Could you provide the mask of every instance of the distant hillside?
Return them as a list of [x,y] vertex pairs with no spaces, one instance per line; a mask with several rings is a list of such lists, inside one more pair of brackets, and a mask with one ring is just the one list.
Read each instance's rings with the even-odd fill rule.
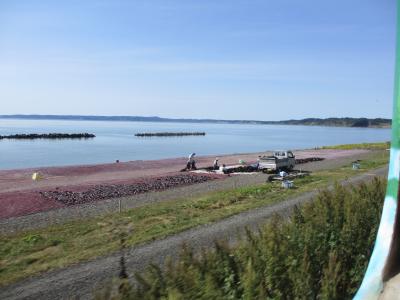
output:
[[324,119],[314,118],[306,118],[308,119],[296,120],[289,120],[277,122],[281,124],[294,125],[310,125],[327,126],[350,127],[391,127],[391,119],[377,118],[373,119],[361,118],[328,118]]
[[391,126],[391,119],[377,118],[373,119],[363,118],[327,118],[323,119],[319,118],[309,118],[298,120],[269,121],[251,120],[229,120],[207,119],[180,119],[162,118],[154,116],[150,117],[134,116],[97,116],[75,115],[0,115],[0,119],[16,119],[39,120],[74,120],[111,121],[131,121],[154,122],[169,122],[192,123],[210,123],[233,124],[249,124],[272,125],[296,125],[319,126],[355,127],[367,127],[386,128]]

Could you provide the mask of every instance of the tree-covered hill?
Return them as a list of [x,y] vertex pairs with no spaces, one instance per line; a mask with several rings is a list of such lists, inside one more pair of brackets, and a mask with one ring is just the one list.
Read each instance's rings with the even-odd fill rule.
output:
[[379,118],[370,119],[366,118],[351,118],[347,117],[337,118],[310,118],[295,120],[270,121],[256,120],[232,120],[210,119],[195,119],[173,118],[163,118],[155,116],[148,117],[142,116],[99,116],[77,115],[0,115],[0,119],[16,119],[39,120],[70,120],[113,121],[130,121],[153,122],[167,122],[190,123],[209,123],[232,124],[248,124],[271,125],[295,125],[318,126],[356,127],[370,127],[385,128],[391,126],[391,119]]

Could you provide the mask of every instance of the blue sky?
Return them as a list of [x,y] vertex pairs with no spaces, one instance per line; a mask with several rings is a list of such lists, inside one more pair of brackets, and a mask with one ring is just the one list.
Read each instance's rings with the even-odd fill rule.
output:
[[396,17],[395,0],[338,0],[334,1],[296,0],[180,0],[154,0],[18,1],[0,1],[0,114],[57,114],[132,115],[199,118],[276,120],[295,118],[343,116],[390,117],[392,105]]

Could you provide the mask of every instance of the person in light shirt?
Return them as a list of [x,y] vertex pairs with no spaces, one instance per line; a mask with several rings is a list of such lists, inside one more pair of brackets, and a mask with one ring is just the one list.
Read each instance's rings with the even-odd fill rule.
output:
[[195,162],[194,157],[197,154],[195,153],[191,153],[188,158],[187,165],[187,169],[190,170],[196,170]]
[[217,157],[214,161],[213,165],[213,169],[216,170],[220,169],[219,168],[219,163],[218,165],[219,158]]

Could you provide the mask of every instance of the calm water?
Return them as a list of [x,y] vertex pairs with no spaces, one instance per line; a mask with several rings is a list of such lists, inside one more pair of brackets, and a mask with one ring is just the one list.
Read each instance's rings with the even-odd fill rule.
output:
[[[278,149],[300,149],[328,145],[367,142],[377,142],[390,140],[390,129],[341,128],[296,126],[262,125],[201,124],[130,122],[78,121],[42,121],[20,120],[0,120],[0,135],[23,133],[77,133],[86,132],[96,134],[96,138],[87,140],[0,140],[0,169],[10,169],[45,166],[103,163],[114,162],[117,158],[121,161],[157,159],[187,156],[190,152],[195,152],[199,155],[224,154],[254,152]],[[133,135],[139,132],[156,132],[159,131],[205,131],[207,136],[189,137],[139,138]]]

